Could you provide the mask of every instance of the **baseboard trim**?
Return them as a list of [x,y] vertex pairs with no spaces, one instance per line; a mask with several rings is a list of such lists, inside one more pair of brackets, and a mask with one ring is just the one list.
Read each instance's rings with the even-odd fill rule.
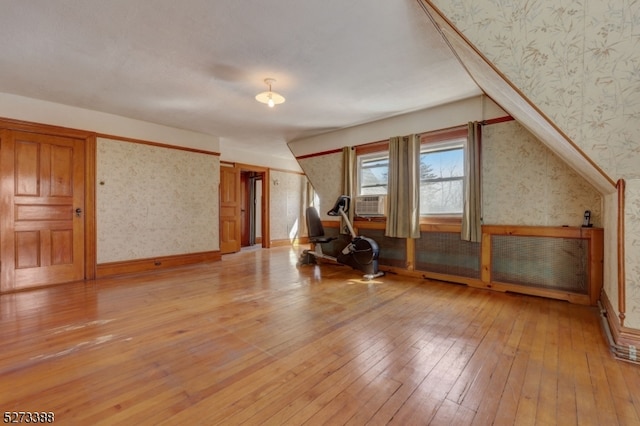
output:
[[[638,362],[638,356],[637,351],[640,347],[640,330],[630,328],[621,326],[618,318],[615,314],[613,307],[605,292],[601,293],[601,302],[605,311],[606,321],[608,325],[611,336],[616,347],[612,349],[616,357],[627,360]],[[621,352],[624,356],[620,356]]]
[[271,247],[278,247],[291,246],[305,244],[309,244],[309,238],[307,237],[300,237],[302,238],[297,238],[293,240],[287,239],[271,240]]
[[220,251],[211,251],[205,252],[166,256],[162,256],[151,258],[97,264],[96,273],[97,278],[111,277],[111,276],[144,272],[152,270],[157,270],[193,264],[214,262],[222,260]]

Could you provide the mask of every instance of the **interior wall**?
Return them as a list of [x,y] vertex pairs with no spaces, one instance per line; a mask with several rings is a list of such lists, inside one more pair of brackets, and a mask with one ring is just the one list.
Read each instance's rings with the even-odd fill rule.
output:
[[97,218],[97,262],[103,263],[219,250],[218,186],[220,173],[218,156],[190,151],[129,142],[97,138],[97,179],[96,196]]
[[304,218],[304,202],[306,195],[306,186],[307,178],[303,174],[276,170],[270,170],[270,237],[272,241],[283,241],[287,240],[293,242],[298,238],[305,235],[303,222]]
[[400,115],[365,124],[359,125],[289,142],[288,146],[296,158],[325,151],[340,149],[344,146],[355,146],[393,137],[415,133],[420,133],[452,127],[471,121],[480,121],[500,117],[507,115],[501,108],[485,96],[478,96],[431,108]]
[[213,152],[220,153],[220,143],[218,137],[137,120],[125,117],[44,101],[0,92],[0,116],[8,118],[58,126],[136,139]]
[[[524,3],[514,2],[497,4],[492,0],[433,0],[431,1],[482,54],[567,135],[606,173],[615,181],[621,178],[627,180],[625,219],[625,259],[626,327],[640,328],[640,245],[630,231],[639,229],[640,218],[635,207],[640,196],[640,152],[637,148],[637,136],[640,132],[640,81],[637,77],[638,60],[637,49],[640,38],[636,28],[640,18],[640,3],[630,0],[588,0],[581,2],[562,0],[550,4],[543,0],[534,0]],[[606,267],[605,289],[617,289],[617,270]],[[616,239],[615,218],[605,217],[605,239]],[[615,241],[607,241],[607,247],[615,247]],[[608,297],[612,300],[618,297],[607,292]]]
[[286,158],[280,156],[270,155],[270,148],[267,144],[262,149],[249,151],[245,149],[240,149],[232,142],[222,139],[220,142],[221,161],[225,162],[234,163],[252,164],[253,165],[275,169],[288,170],[296,172],[300,172],[301,170],[295,158],[289,152]]
[[[219,176],[219,156],[99,138],[97,146],[98,179],[96,183],[97,223],[97,263],[215,250],[219,250],[217,197]],[[83,130],[180,147],[218,153],[221,148],[218,137],[114,115],[0,92],[0,117]],[[192,242],[184,235],[177,235],[177,225],[171,225],[171,220],[189,227],[186,235],[194,236]],[[195,210],[187,212],[180,209],[214,208],[212,216],[199,216]],[[159,213],[164,208],[168,214],[163,221]],[[176,206],[168,208],[169,200],[177,202]],[[193,198],[198,191],[202,191],[199,200]],[[201,181],[206,178],[209,184],[205,185]],[[152,229],[158,230],[158,234],[152,234]],[[193,231],[198,226],[198,233]]]
[[[603,221],[603,199],[595,189],[521,125],[514,121],[507,121],[482,127],[482,185],[483,197],[482,204],[483,224],[496,225],[549,226],[581,226],[585,210],[591,210],[593,226],[600,227]],[[320,212],[322,220],[337,220],[326,214],[340,194],[342,183],[342,152],[335,152],[298,160],[320,198]]]
[[604,270],[603,268],[604,277],[610,277],[610,279],[605,279],[603,283],[603,289],[612,305],[617,309],[618,305],[618,265],[617,240],[615,237],[607,235],[606,229],[610,229],[616,232],[618,224],[617,215],[618,217],[618,208],[617,193],[608,194],[603,197],[604,205],[604,217],[607,223],[606,224],[604,239]]
[[627,283],[626,292],[626,318],[625,325],[636,328],[640,328],[640,179],[627,179],[626,184],[625,215],[625,267]]
[[326,214],[334,205],[342,191],[342,185],[343,163],[342,152],[333,153],[306,158],[299,160],[299,164],[304,171],[315,191],[319,201],[318,212],[322,220],[336,220],[336,217],[331,217]]
[[484,224],[500,224],[542,226],[581,226],[585,210],[590,210],[592,223],[597,227],[602,227],[603,223],[602,207],[603,201],[598,191],[581,177],[533,135],[515,121],[510,121],[482,127],[482,181],[483,197],[482,204]]

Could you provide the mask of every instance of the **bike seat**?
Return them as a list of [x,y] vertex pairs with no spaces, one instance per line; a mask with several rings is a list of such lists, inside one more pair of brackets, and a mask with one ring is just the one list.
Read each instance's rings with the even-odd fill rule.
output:
[[327,243],[338,238],[325,235],[323,226],[321,220],[317,211],[314,207],[308,207],[306,210],[306,218],[309,237],[309,242],[320,244]]

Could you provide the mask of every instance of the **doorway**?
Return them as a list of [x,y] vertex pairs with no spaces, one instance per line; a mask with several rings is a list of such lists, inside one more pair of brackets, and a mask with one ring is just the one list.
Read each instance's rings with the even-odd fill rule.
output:
[[250,165],[235,163],[221,163],[220,200],[220,244],[221,254],[233,253],[249,247],[259,247],[266,248],[270,247],[269,214],[269,169]]
[[240,187],[241,193],[241,248],[266,247],[265,226],[268,221],[267,205],[265,196],[267,179],[265,170],[261,170],[247,166],[242,166],[240,177],[241,183]]

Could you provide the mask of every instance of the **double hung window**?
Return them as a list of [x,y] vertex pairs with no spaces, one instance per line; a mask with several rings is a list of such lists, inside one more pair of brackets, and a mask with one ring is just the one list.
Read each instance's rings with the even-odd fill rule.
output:
[[[464,191],[464,156],[466,140],[466,136],[456,132],[442,135],[440,139],[431,136],[421,145],[420,164],[420,215],[425,216],[443,215],[450,216],[457,216],[462,215]],[[387,189],[389,161],[388,151],[380,151],[358,155],[357,172],[357,181],[358,195],[380,195],[387,194]]]

